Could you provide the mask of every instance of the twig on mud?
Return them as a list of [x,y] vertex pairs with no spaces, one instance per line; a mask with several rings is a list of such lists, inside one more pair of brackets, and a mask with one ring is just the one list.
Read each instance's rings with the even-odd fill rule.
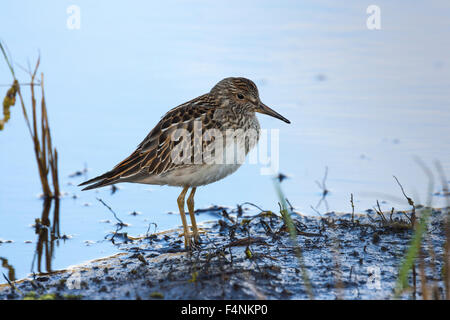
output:
[[399,181],[396,176],[393,176],[397,182],[400,187],[402,192],[404,196],[407,200],[409,205],[412,206],[411,221],[411,222],[413,226],[415,221],[416,215],[416,207],[414,202],[411,198],[407,196],[402,185]]
[[154,225],[155,229],[154,233],[156,233],[157,228],[157,224],[153,222],[150,222],[148,228],[146,232],[146,237],[149,237],[149,232],[152,225]]
[[289,209],[290,211],[294,211],[294,208],[288,199],[287,197],[286,199],[285,199],[288,205],[289,205]]
[[353,193],[351,193],[351,199],[350,199],[352,210],[352,223],[354,223],[354,212],[355,208],[353,198]]
[[126,226],[126,224],[120,219],[118,217],[111,207],[105,203],[102,199],[98,198],[95,198],[106,207],[108,208],[110,212],[114,215],[115,219],[119,222],[119,225],[124,226]]
[[382,211],[378,200],[376,200],[377,204],[377,206],[373,208],[377,214],[381,217],[383,224],[388,224],[388,222]]
[[117,227],[111,239],[110,239],[113,244],[114,244],[114,239],[115,237],[122,228],[127,226],[127,224],[126,224],[120,219],[118,217],[112,208],[108,205],[101,199],[99,198],[95,198],[106,207],[107,207],[112,214],[113,214],[115,218],[118,222],[116,225],[117,225]]
[[247,204],[248,205],[250,205],[260,210],[261,211],[267,211],[265,210],[264,210],[260,207],[255,204],[254,204],[250,202],[245,202],[240,205],[243,206]]

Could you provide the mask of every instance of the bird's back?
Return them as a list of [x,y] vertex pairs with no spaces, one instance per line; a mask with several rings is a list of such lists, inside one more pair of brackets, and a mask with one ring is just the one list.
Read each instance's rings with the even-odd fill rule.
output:
[[[241,126],[244,120],[240,115],[235,119],[228,113],[226,118],[216,102],[209,94],[205,94],[172,109],[164,115],[158,123],[138,146],[134,152],[108,172],[85,182],[80,185],[90,185],[82,190],[87,190],[121,182],[132,182],[154,184],[185,185],[189,181],[190,173],[200,172],[196,179],[191,179],[192,184],[201,185],[216,181],[235,171],[242,164],[228,163],[205,163],[204,154],[210,155],[207,150],[216,140],[218,132],[222,135],[224,140],[223,148],[225,152],[230,144],[224,142],[232,140],[225,138],[226,130],[230,131],[237,126]],[[259,136],[259,125],[256,118],[249,120],[246,127],[255,127]],[[246,144],[245,156],[255,143]],[[180,159],[175,156],[178,150],[182,155]],[[191,150],[190,154],[183,154],[183,150]],[[184,134],[189,134],[188,139]],[[211,134],[217,134],[211,138]],[[199,171],[201,166],[203,171]]]

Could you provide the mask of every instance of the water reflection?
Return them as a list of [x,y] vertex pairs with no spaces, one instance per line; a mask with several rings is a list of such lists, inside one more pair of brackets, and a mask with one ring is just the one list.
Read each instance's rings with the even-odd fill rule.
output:
[[[54,256],[55,244],[59,247],[59,239],[61,239],[60,232],[60,198],[45,198],[43,205],[42,217],[35,220],[35,232],[38,236],[36,248],[32,263],[31,270],[34,273],[36,269],[38,273],[43,273],[43,257],[45,260],[45,272],[52,272],[52,261]],[[53,211],[53,216],[50,220],[50,212],[54,202]]]
[[[8,259],[4,258],[5,257],[0,257],[0,259],[2,267],[8,270],[8,273],[7,280],[11,281],[15,281],[16,280],[15,275],[15,270],[13,266],[9,264]],[[3,275],[6,279],[6,276],[3,272]]]

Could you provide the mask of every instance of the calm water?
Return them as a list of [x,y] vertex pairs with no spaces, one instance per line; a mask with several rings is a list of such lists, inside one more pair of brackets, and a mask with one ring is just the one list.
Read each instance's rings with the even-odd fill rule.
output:
[[[133,6],[102,1],[75,1],[81,10],[81,29],[72,31],[66,27],[67,9],[73,1],[6,1],[0,3],[0,36],[19,64],[33,63],[39,50],[42,58],[41,69],[46,75],[46,95],[52,134],[60,155],[60,170],[62,188],[66,195],[61,201],[60,233],[72,236],[70,240],[60,240],[54,252],[52,268],[57,269],[116,252],[116,248],[103,238],[114,228],[112,214],[95,199],[99,196],[116,211],[120,218],[131,225],[126,231],[133,235],[145,233],[150,222],[156,222],[158,231],[180,225],[179,216],[167,214],[177,209],[176,198],[180,190],[176,188],[125,184],[113,195],[106,189],[81,193],[77,186],[85,177],[68,177],[75,171],[88,167],[87,177],[91,177],[109,169],[129,154],[168,109],[208,91],[219,80],[228,76],[246,76],[257,83],[263,101],[291,120],[291,125],[263,116],[259,117],[262,128],[280,130],[280,171],[291,177],[282,184],[287,196],[300,213],[313,214],[322,193],[315,181],[321,180],[328,166],[327,188],[332,192],[327,196],[329,210],[350,211],[350,194],[354,193],[356,210],[362,212],[380,200],[384,209],[408,208],[392,176],[396,174],[409,194],[419,202],[425,202],[427,177],[413,159],[416,155],[432,168],[434,159],[439,160],[450,178],[450,57],[450,4],[445,1],[430,1],[421,3],[378,1],[381,11],[381,30],[368,30],[366,26],[366,6],[357,0],[341,8],[328,1],[283,1],[251,1],[247,2],[175,1],[166,4],[137,2]],[[12,118],[0,135],[0,239],[14,241],[0,244],[0,257],[6,258],[15,269],[17,279],[30,273],[37,238],[31,225],[41,214],[43,202],[37,197],[41,193],[32,146],[18,105],[12,109]],[[260,174],[261,165],[248,164],[226,179],[198,190],[195,201],[198,208],[216,204],[232,206],[249,201],[267,209],[277,210],[277,201],[270,176]],[[0,64],[0,84],[10,84],[11,78],[3,60]],[[27,75],[16,67],[19,78],[27,82]],[[323,202],[316,210],[322,213],[327,210]],[[436,197],[436,205],[442,204],[442,198]],[[134,211],[142,212],[137,216],[127,215]],[[6,87],[1,87],[1,96],[6,92]],[[397,203],[391,196],[403,199]],[[435,185],[434,193],[442,188]]]

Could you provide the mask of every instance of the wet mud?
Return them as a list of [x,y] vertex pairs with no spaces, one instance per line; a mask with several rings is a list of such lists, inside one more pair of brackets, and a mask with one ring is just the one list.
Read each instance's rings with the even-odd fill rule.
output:
[[[119,253],[113,256],[91,261],[49,274],[36,274],[24,279],[0,286],[0,299],[308,299],[312,297],[316,299],[391,299],[396,285],[398,270],[410,242],[413,231],[411,227],[411,212],[391,212],[383,216],[373,211],[360,215],[329,213],[320,217],[304,216],[293,212],[292,217],[297,232],[296,243],[290,238],[284,220],[280,214],[269,211],[249,212],[240,207],[232,208],[215,207],[197,210],[197,214],[209,214],[218,219],[202,224],[201,242],[192,251],[185,251],[181,229],[133,237],[120,229],[110,235],[110,239],[118,249]],[[439,273],[443,265],[442,259],[445,240],[444,231],[444,211],[433,208],[423,247],[423,252],[433,252],[433,255],[425,255],[424,262],[434,268],[427,268],[426,275],[429,282],[436,284],[435,289],[442,292],[443,288],[439,284]],[[399,297],[405,299],[420,298],[420,282],[410,274],[410,290]],[[297,252],[301,253],[302,259],[298,259]]]

